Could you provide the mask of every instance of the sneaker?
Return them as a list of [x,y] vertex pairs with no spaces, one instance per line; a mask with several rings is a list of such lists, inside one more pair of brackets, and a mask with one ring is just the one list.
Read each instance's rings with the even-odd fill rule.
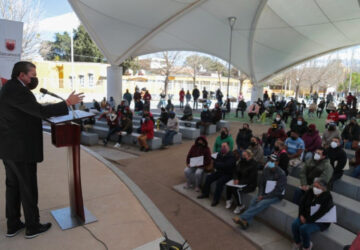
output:
[[300,250],[301,248],[301,244],[299,244],[293,243],[292,250]]
[[244,220],[239,217],[236,217],[232,219],[234,223],[235,223],[241,226],[243,230],[246,230],[247,229],[249,225],[247,221]]
[[231,200],[226,200],[226,204],[225,208],[227,209],[231,209],[230,208],[232,205],[232,200],[230,199]]
[[37,228],[32,230],[30,230],[26,229],[25,236],[26,239],[30,239],[36,237],[42,233],[43,233],[49,230],[50,229],[52,224],[50,223],[47,223],[43,224],[39,224]]
[[119,148],[117,149],[121,148],[121,144],[120,143],[116,143],[114,146],[114,148]]
[[22,222],[21,221],[19,225],[18,223],[18,226],[12,229],[8,229],[7,233],[4,235],[7,237],[13,237],[17,235],[21,230],[25,228],[25,224]]
[[245,208],[245,206],[243,205],[239,206],[237,206],[233,212],[236,214],[240,214],[242,210],[243,211]]
[[311,250],[313,248],[313,244],[310,240],[310,244],[309,248],[303,248],[303,250]]

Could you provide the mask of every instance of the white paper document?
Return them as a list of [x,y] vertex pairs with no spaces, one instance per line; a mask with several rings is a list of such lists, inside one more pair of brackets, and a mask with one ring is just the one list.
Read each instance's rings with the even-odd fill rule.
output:
[[[337,221],[337,219],[336,206],[333,206],[327,213],[317,220],[314,222],[321,223],[336,223]],[[316,205],[311,207],[310,215],[312,216],[313,215],[319,210],[320,206],[319,204]]]
[[217,152],[212,154],[211,153],[211,157],[214,159],[216,159],[218,154]]
[[276,181],[271,181],[269,179],[266,183],[265,192],[267,194],[272,192],[275,188],[277,183]]
[[229,186],[239,188],[243,188],[247,186],[246,184],[240,185],[236,185],[234,184],[234,180],[231,180],[227,182],[226,185]]
[[194,157],[190,158],[190,167],[194,167],[203,166],[204,164],[204,156],[200,156],[198,157]]

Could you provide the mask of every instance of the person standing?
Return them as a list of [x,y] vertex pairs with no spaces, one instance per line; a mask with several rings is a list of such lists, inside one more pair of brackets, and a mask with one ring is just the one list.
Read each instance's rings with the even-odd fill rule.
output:
[[180,108],[184,108],[184,102],[185,92],[183,88],[182,88],[180,92],[179,93]]
[[186,100],[186,105],[188,105],[191,99],[191,95],[189,90],[188,89],[185,96]]
[[[37,102],[35,97],[31,90],[37,87],[38,81],[36,74],[36,66],[30,62],[20,61],[15,64],[12,71],[11,79],[2,88],[0,92],[0,159],[2,159],[5,166],[6,180],[6,199],[7,237],[13,237],[26,227],[25,238],[33,238],[50,229],[51,223],[40,224],[40,219],[38,205],[37,170],[37,163],[43,161],[43,156],[42,119],[48,118],[54,116],[64,115],[68,114],[68,107],[80,103],[84,95],[71,93],[67,100],[56,104],[42,105]],[[21,214],[20,209],[22,205],[25,219],[25,224],[20,220]]]
[[198,109],[198,99],[200,95],[200,92],[198,88],[197,87],[196,85],[194,89],[192,92],[193,99],[194,101],[193,105],[193,109]]
[[130,94],[128,89],[126,89],[126,91],[123,96],[123,99],[127,101],[129,107],[130,107],[132,99],[132,97],[131,92]]

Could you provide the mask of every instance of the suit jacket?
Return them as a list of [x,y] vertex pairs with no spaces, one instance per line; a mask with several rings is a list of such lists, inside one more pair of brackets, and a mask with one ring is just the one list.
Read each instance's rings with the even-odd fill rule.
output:
[[8,81],[0,91],[0,159],[24,162],[39,162],[43,161],[43,148],[42,125],[42,119],[54,116],[65,115],[69,113],[65,102],[61,102],[56,104],[46,105],[42,105],[38,103],[34,95],[27,87],[23,86],[21,82],[16,79],[13,79]]

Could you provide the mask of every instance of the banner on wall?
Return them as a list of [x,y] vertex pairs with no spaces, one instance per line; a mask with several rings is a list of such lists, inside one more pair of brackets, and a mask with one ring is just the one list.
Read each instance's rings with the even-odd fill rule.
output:
[[11,79],[11,72],[14,64],[21,59],[22,44],[23,26],[23,22],[12,21],[3,19],[0,19],[0,71],[1,85],[5,83],[7,79]]

